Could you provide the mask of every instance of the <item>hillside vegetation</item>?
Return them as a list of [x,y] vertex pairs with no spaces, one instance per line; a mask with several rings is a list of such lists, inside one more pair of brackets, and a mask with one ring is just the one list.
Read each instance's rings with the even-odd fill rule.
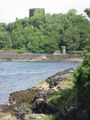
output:
[[[90,9],[86,9],[85,11],[88,17],[86,17],[83,15],[78,15],[76,10],[72,9],[65,14],[62,13],[58,14],[54,14],[50,15],[51,14],[47,14],[44,16],[43,14],[30,17],[31,18],[17,19],[16,20],[16,21],[7,25],[4,23],[0,23],[0,49],[3,50],[15,50],[20,53],[28,52],[35,53],[53,53],[57,51],[60,51],[62,45],[66,46],[67,48],[67,52],[70,53],[81,53],[81,51],[89,49],[90,43],[90,23],[89,19],[90,15]],[[44,18],[44,19],[41,18],[45,17]]]

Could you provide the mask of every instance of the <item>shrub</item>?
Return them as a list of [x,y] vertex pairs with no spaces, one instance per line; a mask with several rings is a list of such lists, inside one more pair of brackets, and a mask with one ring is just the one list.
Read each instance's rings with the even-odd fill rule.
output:
[[78,98],[79,102],[83,105],[90,105],[90,53],[89,53],[85,55],[85,58],[81,66],[79,66],[79,67],[75,72],[74,74],[75,80],[77,91]]

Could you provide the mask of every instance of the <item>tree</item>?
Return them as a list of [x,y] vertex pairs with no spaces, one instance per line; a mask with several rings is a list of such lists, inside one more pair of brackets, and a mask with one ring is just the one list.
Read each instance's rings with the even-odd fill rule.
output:
[[90,16],[90,8],[86,8],[84,11],[87,15],[89,18]]
[[[16,19],[16,21],[7,25],[3,23],[0,23],[0,31],[1,39],[0,37],[1,48],[5,48],[7,46],[11,47],[14,49],[21,49],[23,48],[27,50],[28,51],[36,53],[38,52],[41,53],[52,53],[57,50],[61,49],[62,44],[63,45],[66,45],[69,53],[73,51],[79,51],[86,50],[89,48],[90,44],[90,21],[82,15],[78,15],[76,10],[75,9],[71,9],[66,14],[58,13],[60,14],[55,14],[49,15],[51,14],[46,14],[46,17],[44,10],[38,11],[34,13],[33,14],[30,18],[18,19]],[[85,11],[89,14],[89,9]]]
[[66,46],[68,51],[73,51],[78,50],[79,46],[80,42],[79,44],[80,39],[79,34],[79,29],[78,28],[70,27],[72,28],[68,28],[65,32],[63,37],[63,41],[61,42],[61,46],[64,45]]
[[1,32],[0,35],[0,49],[4,48],[7,49],[12,47],[12,44],[10,35],[6,32]]
[[6,30],[6,24],[4,23],[0,23],[0,32],[5,32]]
[[86,54],[83,62],[79,68],[78,68],[74,74],[76,81],[76,86],[77,90],[78,100],[81,105],[81,106],[88,107],[90,106],[90,53],[89,53],[87,54]]
[[13,49],[17,49],[21,48],[25,46],[24,41],[25,40],[23,34],[20,33],[22,32],[19,32],[13,31],[11,35],[12,41],[12,47]]

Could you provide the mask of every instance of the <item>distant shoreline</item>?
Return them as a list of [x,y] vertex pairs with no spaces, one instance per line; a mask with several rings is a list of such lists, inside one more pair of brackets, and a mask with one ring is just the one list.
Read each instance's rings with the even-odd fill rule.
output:
[[83,60],[83,56],[79,54],[40,54],[36,53],[38,54],[31,53],[27,53],[21,54],[14,52],[0,52],[0,61],[65,61],[78,62],[82,62]]

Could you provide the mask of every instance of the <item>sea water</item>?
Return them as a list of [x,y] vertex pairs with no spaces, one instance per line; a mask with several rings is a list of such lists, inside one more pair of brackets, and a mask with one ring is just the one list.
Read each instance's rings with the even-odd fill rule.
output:
[[15,91],[24,90],[30,88],[34,86],[41,81],[54,74],[60,71],[62,71],[66,69],[72,68],[76,68],[79,64],[80,63],[70,62],[35,62],[31,61],[29,62],[0,62],[0,104],[5,104],[8,100],[10,93]]

